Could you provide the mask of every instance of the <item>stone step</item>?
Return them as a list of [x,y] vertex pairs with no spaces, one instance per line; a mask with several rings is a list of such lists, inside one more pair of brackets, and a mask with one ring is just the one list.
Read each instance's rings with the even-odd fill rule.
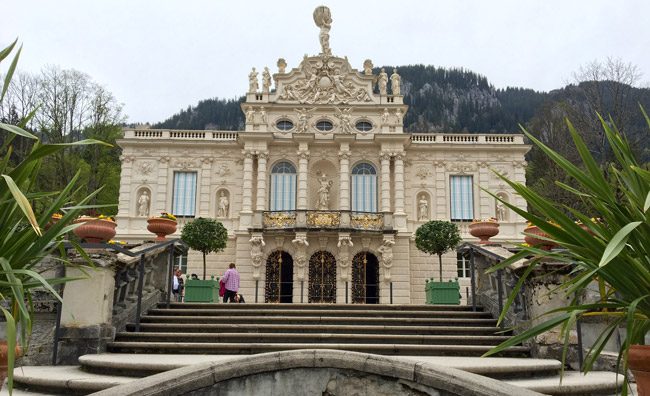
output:
[[292,317],[296,316],[319,317],[378,318],[399,318],[403,317],[422,318],[493,318],[489,312],[455,311],[434,311],[412,310],[362,310],[300,309],[269,309],[241,310],[217,308],[179,308],[175,307],[168,309],[163,308],[151,309],[146,314],[150,316],[221,316],[273,316]]
[[[254,354],[278,351],[305,349],[327,349],[344,350],[384,355],[402,355],[433,356],[437,355],[446,356],[479,356],[492,349],[496,345],[425,345],[403,344],[361,344],[311,343],[206,343],[198,342],[194,343],[180,342],[122,342],[116,341],[107,344],[108,351],[120,353],[166,353],[189,354]],[[529,348],[521,346],[515,346],[503,351],[499,356],[514,356],[523,357],[528,355]]]
[[[321,309],[330,310],[342,310],[346,311],[365,310],[379,310],[402,311],[406,310],[413,311],[472,311],[472,307],[467,305],[439,305],[391,304],[330,304],[308,303],[249,303],[243,304],[225,303],[206,303],[170,302],[169,308],[180,309],[184,308],[193,309],[227,309],[239,311],[244,310],[251,310],[264,309],[271,310],[275,309],[280,310],[287,310],[285,309],[298,310],[304,309],[315,310]],[[167,303],[159,303],[158,308],[167,308]],[[477,307],[477,311],[483,311],[483,307]],[[246,296],[247,301],[253,299]]]
[[109,388],[136,380],[135,377],[100,374],[85,372],[78,366],[25,366],[14,369],[14,380],[16,388],[31,392],[38,392],[47,394],[74,395],[79,394],[83,395]]
[[191,333],[169,332],[119,332],[114,339],[119,342],[173,342],[177,341],[209,343],[324,343],[349,344],[359,343],[366,344],[418,344],[427,345],[431,344],[440,345],[497,345],[507,340],[509,336],[471,336],[449,335],[403,335],[373,334],[335,333],[288,334],[278,333]]
[[375,325],[382,324],[387,325],[446,326],[487,326],[494,327],[496,324],[496,320],[487,318],[411,318],[407,317],[401,318],[381,318],[363,317],[359,318],[316,316],[293,317],[277,316],[266,317],[248,316],[193,316],[181,315],[175,316],[165,315],[147,316],[141,317],[141,322],[148,323],[190,323],[194,324],[207,323],[235,323],[258,324],[314,324],[351,325]]
[[[206,324],[198,323],[194,324],[178,323],[151,323],[143,322],[140,326],[140,332],[170,332],[193,333],[214,333],[227,332],[256,333],[260,332],[269,333],[332,333],[379,334],[400,334],[409,335],[413,334],[428,335],[492,335],[502,330],[498,327],[482,326],[397,326],[375,325],[332,325],[310,324],[291,325],[287,324],[240,324],[216,323]],[[127,331],[135,331],[135,323],[127,324]]]
[[545,394],[569,396],[578,395],[614,395],[621,389],[623,382],[623,376],[613,372],[599,371],[593,371],[586,374],[568,371],[564,373],[561,379],[559,374],[551,377],[535,378],[525,378],[511,379],[504,381],[510,384]]

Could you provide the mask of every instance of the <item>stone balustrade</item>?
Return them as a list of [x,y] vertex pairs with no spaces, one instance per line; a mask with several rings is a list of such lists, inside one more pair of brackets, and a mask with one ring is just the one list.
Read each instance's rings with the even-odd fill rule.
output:
[[392,230],[392,216],[385,213],[374,213],[343,211],[337,211],[297,210],[295,211],[266,211],[262,212],[261,227],[267,230],[306,229],[322,229],[368,231],[377,231]]
[[188,130],[170,130],[148,129],[124,129],[124,139],[155,139],[188,140],[192,141],[197,140],[224,141],[237,141],[238,136],[238,132],[234,131],[224,131],[208,130],[204,131]]
[[499,144],[524,144],[524,136],[517,134],[442,134],[420,133],[411,134],[411,142],[415,144]]

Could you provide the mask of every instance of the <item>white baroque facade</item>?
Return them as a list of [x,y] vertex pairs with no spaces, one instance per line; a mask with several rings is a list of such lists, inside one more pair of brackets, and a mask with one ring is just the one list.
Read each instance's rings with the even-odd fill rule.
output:
[[[320,31],[321,54],[305,57],[297,67],[287,71],[284,59],[279,59],[277,72],[271,76],[267,67],[261,74],[261,88],[254,68],[249,75],[249,89],[242,107],[247,122],[243,131],[126,129],[119,145],[123,148],[118,221],[118,238],[129,241],[152,239],[146,228],[147,216],[169,211],[178,216],[180,226],[195,217],[217,218],[230,231],[226,251],[209,256],[208,273],[219,277],[231,262],[235,262],[242,278],[242,292],[249,301],[286,302],[378,303],[393,303],[424,303],[424,280],[437,275],[436,259],[415,249],[414,234],[418,226],[431,219],[450,220],[458,224],[464,239],[473,240],[466,227],[473,218],[499,217],[501,230],[495,241],[519,241],[526,222],[500,205],[482,187],[525,209],[525,201],[495,175],[494,170],[518,182],[525,183],[525,154],[529,149],[521,135],[403,133],[402,118],[408,109],[397,88],[388,93],[387,81],[398,88],[400,79],[397,71],[382,71],[374,76],[371,61],[365,60],[362,71],[354,70],[346,58],[333,56],[329,47],[330,10],[319,6],[314,16]],[[459,277],[455,252],[445,256],[443,276],[447,279]],[[187,273],[198,272],[202,264],[198,255],[190,255]],[[462,279],[463,293],[468,280]]]

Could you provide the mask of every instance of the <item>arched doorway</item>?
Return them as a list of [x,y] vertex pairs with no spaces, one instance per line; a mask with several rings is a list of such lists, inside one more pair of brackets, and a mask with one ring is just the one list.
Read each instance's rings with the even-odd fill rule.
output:
[[332,254],[326,251],[318,251],[313,254],[309,261],[309,286],[308,303],[336,303],[336,259]]
[[265,302],[269,303],[292,303],[293,291],[293,259],[289,253],[282,251],[274,251],[267,257],[266,266],[265,297]]
[[352,302],[364,304],[379,304],[379,268],[377,256],[369,252],[360,252],[354,256],[352,264]]

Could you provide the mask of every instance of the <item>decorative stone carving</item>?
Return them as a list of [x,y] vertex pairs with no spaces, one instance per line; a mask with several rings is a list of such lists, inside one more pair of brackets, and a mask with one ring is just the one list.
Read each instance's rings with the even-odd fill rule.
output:
[[318,200],[318,210],[328,210],[329,207],[330,190],[334,181],[327,179],[326,174],[322,174],[319,179]]
[[302,133],[307,132],[309,128],[309,120],[314,109],[309,109],[304,108],[300,109],[294,109],[298,116],[298,124],[296,127],[296,133]]
[[263,226],[266,228],[274,228],[278,229],[289,228],[295,227],[296,223],[296,216],[295,212],[265,212],[263,216]]
[[[498,200],[496,200],[495,205],[495,214],[498,221],[507,221],[508,219],[508,209],[504,203]],[[503,201],[508,202],[508,198],[506,194],[504,193],[497,193],[497,197]]]
[[383,214],[379,213],[372,214],[370,213],[365,213],[361,214],[351,214],[350,221],[351,228],[359,230],[371,230],[378,231],[383,229]]
[[278,72],[278,73],[283,74],[284,74],[287,66],[287,64],[284,58],[279,58],[277,62]]
[[259,111],[259,116],[260,124],[267,124],[267,115],[264,106],[262,106]]
[[450,172],[455,172],[463,174],[463,173],[467,173],[476,171],[477,168],[476,163],[464,162],[449,162],[445,164],[446,166],[446,170]]
[[169,163],[171,161],[171,157],[169,156],[161,156],[158,160],[159,162],[164,164],[165,163]]
[[299,281],[305,279],[305,271],[304,271],[307,261],[307,254],[306,250],[309,245],[307,239],[306,234],[296,234],[296,238],[291,241],[295,245],[294,263],[296,264],[297,272],[296,274]]
[[353,243],[349,235],[341,235],[338,241],[337,246],[339,250],[339,254],[337,260],[340,268],[340,272],[339,270],[341,280],[346,281],[349,277],[349,270],[351,262],[350,259],[350,248],[353,247]]
[[395,114],[396,124],[398,125],[402,125],[403,121],[403,114],[400,108],[396,109],[394,116]]
[[[320,57],[305,58],[301,64],[301,70],[305,77],[288,85],[283,85],[279,100],[295,101],[308,104],[332,104],[337,103],[346,104],[352,102],[370,102],[371,98],[366,87],[352,81],[353,74],[347,61],[340,58],[334,58],[324,55]],[[346,77],[350,78],[349,82]]]
[[120,155],[120,160],[124,163],[130,163],[134,161],[135,161],[135,156],[131,155],[122,155],[121,157]]
[[384,239],[381,246],[377,249],[380,254],[380,262],[384,271],[384,281],[390,281],[391,275],[390,271],[392,267],[393,263],[393,253],[392,248],[395,243],[394,240],[388,239]]
[[219,196],[217,212],[217,217],[222,218],[228,218],[229,216],[230,202],[227,191],[226,190],[222,190],[219,192]]
[[254,122],[254,118],[255,112],[251,106],[247,106],[246,109],[245,114],[245,118],[246,124],[253,124]]
[[352,108],[342,109],[336,108],[337,112],[335,115],[341,121],[340,126],[340,132],[343,133],[349,134],[353,132],[353,126],[352,128],[351,117],[352,119],[351,112]]
[[401,78],[398,73],[397,75],[397,70],[393,68],[393,73],[390,78],[391,79],[392,95],[397,96],[401,95],[401,88],[400,86],[401,82]]
[[388,109],[386,108],[384,108],[384,110],[381,116],[381,122],[383,125],[387,125],[389,120],[390,115]]
[[378,86],[380,95],[387,95],[387,88],[388,76],[384,68],[381,68],[381,70],[378,77]]
[[216,172],[218,176],[223,177],[224,177],[230,173],[230,169],[228,165],[224,163],[221,163],[217,168]]
[[372,70],[373,68],[373,64],[371,60],[370,59],[366,59],[363,64],[364,74],[368,76],[373,74]]
[[327,55],[331,55],[331,49],[329,45],[329,33],[331,26],[332,20],[330,11],[328,7],[324,6],[318,6],[314,11],[313,16],[316,26],[320,28],[319,37],[319,41],[321,45],[321,53]]
[[257,73],[255,68],[253,67],[251,72],[249,74],[249,93],[255,93],[257,92],[259,88],[258,77],[258,73]]
[[416,174],[422,181],[431,175],[431,170],[427,167],[422,166],[424,167],[418,167]]
[[153,166],[152,166],[151,162],[145,161],[140,163],[139,170],[141,174],[145,175],[145,176],[150,174],[153,170]]
[[268,94],[270,90],[271,82],[271,76],[268,67],[264,67],[264,70],[262,74],[262,92]]
[[351,156],[351,152],[347,150],[342,150],[338,152],[338,155],[341,160],[349,160]]
[[186,159],[182,158],[184,159],[176,159],[175,164],[174,162],[174,167],[184,170],[192,169],[197,167],[196,163],[194,160]]
[[253,269],[253,280],[260,280],[260,269],[264,261],[264,255],[263,250],[265,243],[262,236],[254,236],[248,241],[251,245],[251,258]]
[[340,226],[340,212],[311,212],[307,213],[307,226],[311,228],[335,228]]
[[418,221],[428,221],[429,219],[429,205],[427,197],[425,194],[421,194],[418,201]]
[[144,217],[148,217],[150,212],[150,201],[151,197],[148,189],[144,188],[141,191],[137,201],[138,205],[138,216]]

